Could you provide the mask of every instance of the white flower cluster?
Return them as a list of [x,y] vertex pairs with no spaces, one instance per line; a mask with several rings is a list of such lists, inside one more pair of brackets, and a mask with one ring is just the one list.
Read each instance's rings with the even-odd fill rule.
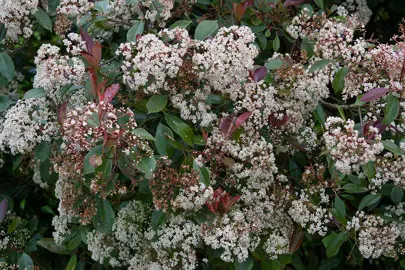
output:
[[396,258],[397,250],[396,244],[397,240],[400,235],[400,230],[396,223],[384,221],[381,217],[373,215],[365,215],[364,212],[358,212],[354,218],[358,220],[351,223],[349,229],[354,227],[358,234],[358,243],[360,252],[364,258],[371,258],[375,259],[381,256],[392,257]]
[[352,13],[360,19],[363,24],[367,24],[369,21],[372,14],[372,12],[368,6],[366,0],[347,0],[341,4],[344,6],[350,13]]
[[38,51],[34,61],[37,67],[37,72],[34,78],[33,86],[36,88],[42,88],[48,91],[48,95],[57,104],[61,103],[62,97],[59,90],[63,86],[72,84],[77,85],[82,83],[86,73],[84,64],[82,60],[76,57],[62,56],[59,55],[60,48],[49,44],[42,44]]
[[352,172],[357,172],[360,170],[360,166],[376,159],[376,155],[380,153],[384,149],[378,129],[374,127],[370,127],[366,134],[363,134],[364,137],[360,136],[359,131],[355,129],[355,125],[354,121],[350,119],[346,121],[338,117],[329,117],[325,125],[326,131],[323,136],[326,147],[335,162],[335,165],[338,170],[349,175]]
[[303,227],[305,227],[308,233],[312,234],[316,233],[324,237],[328,231],[327,225],[332,220],[332,214],[325,208],[319,205],[318,206],[311,203],[308,198],[305,194],[301,194],[300,199],[292,201],[292,204],[288,212],[294,221],[298,223]]
[[3,128],[0,134],[0,149],[3,151],[9,151],[13,154],[23,154],[33,151],[37,145],[42,141],[50,141],[56,133],[58,126],[55,113],[49,109],[48,105],[49,105],[45,98],[30,98],[32,99],[19,100],[16,105],[8,110],[4,118]]
[[390,152],[381,157],[378,158],[375,164],[376,172],[375,176],[370,182],[370,188],[374,188],[379,189],[385,184],[391,182],[398,187],[405,190],[405,156],[395,156]]
[[175,217],[171,217],[155,231],[147,221],[150,211],[146,205],[136,201],[132,201],[126,206],[120,210],[113,226],[113,231],[112,235],[104,235],[98,232],[94,231],[89,232],[87,236],[88,240],[88,247],[92,254],[92,258],[101,263],[107,260],[112,267],[126,266],[130,269],[162,269],[167,270],[176,268],[183,269],[194,269],[197,264],[197,258],[195,252],[195,247],[199,245],[201,241],[200,232],[200,226],[190,221],[185,220],[181,215]]
[[213,189],[211,186],[207,187],[202,183],[199,185],[194,185],[190,187],[180,189],[179,193],[176,197],[172,205],[173,208],[180,208],[187,211],[197,211],[201,209],[205,204],[213,195]]
[[201,126],[206,126],[216,119],[215,115],[208,112],[209,106],[205,102],[211,91],[218,91],[223,94],[228,94],[235,100],[242,88],[241,83],[245,81],[249,74],[249,70],[253,68],[253,59],[258,55],[258,49],[253,44],[255,37],[250,28],[244,26],[240,27],[233,26],[229,28],[221,28],[213,39],[209,39],[205,41],[199,41],[190,39],[187,31],[183,29],[163,30],[157,35],[149,34],[141,37],[137,43],[129,43],[121,44],[117,54],[125,56],[122,68],[124,74],[123,81],[134,91],[142,90],[145,94],[169,93],[171,101],[175,107],[180,109],[181,118],[191,120],[195,123],[199,122]]
[[75,17],[79,20],[80,16],[82,16],[92,9],[94,5],[94,1],[82,0],[64,0],[60,1],[60,4],[57,9],[58,13],[66,15],[70,17]]
[[234,210],[223,216],[217,216],[212,225],[204,229],[202,235],[204,241],[206,245],[211,246],[211,248],[216,249],[222,248],[224,251],[221,255],[221,259],[226,262],[233,262],[235,256],[239,262],[245,261],[249,254],[249,249],[251,246],[250,227],[248,223],[246,222],[244,214],[239,210]]
[[18,41],[18,38],[22,36],[26,39],[30,37],[33,32],[33,25],[30,17],[37,11],[38,4],[38,0],[19,0],[15,1],[9,0],[0,0],[0,23],[4,24],[7,30],[6,35],[6,39],[13,41]]

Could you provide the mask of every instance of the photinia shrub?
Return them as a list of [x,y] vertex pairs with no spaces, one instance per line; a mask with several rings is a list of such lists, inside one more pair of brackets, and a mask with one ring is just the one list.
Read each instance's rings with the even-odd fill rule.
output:
[[74,1],[0,0],[0,223],[0,269],[331,269],[405,269],[405,95],[405,24],[400,24],[398,32],[389,43],[380,43],[364,29],[368,22],[377,20],[365,0],[330,1],[318,0],[262,0],[230,1],[204,0],[132,0]]

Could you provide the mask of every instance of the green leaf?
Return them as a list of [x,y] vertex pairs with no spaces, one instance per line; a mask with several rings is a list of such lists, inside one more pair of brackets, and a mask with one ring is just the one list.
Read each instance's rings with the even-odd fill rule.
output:
[[36,98],[41,98],[46,96],[47,92],[42,88],[35,88],[30,90],[25,93],[23,99]]
[[77,262],[77,257],[76,255],[72,255],[66,267],[66,270],[75,270]]
[[322,9],[324,9],[324,1],[322,0],[314,0],[315,3]]
[[32,270],[34,269],[34,265],[32,260],[30,256],[28,254],[24,253],[23,253],[19,259],[18,262],[18,269],[21,270]]
[[150,177],[155,169],[156,167],[156,161],[154,157],[148,157],[142,156],[139,161],[136,165],[139,171],[143,172],[144,173],[146,178],[150,178]]
[[311,73],[319,69],[321,69],[328,65],[329,64],[333,62],[333,60],[326,59],[322,59],[322,60],[315,61],[312,65],[308,72]]
[[51,151],[49,142],[45,141],[42,141],[36,148],[35,153],[35,157],[42,162],[48,159],[50,155]]
[[277,52],[279,50],[280,46],[280,40],[277,34],[275,38],[273,41],[273,51]]
[[111,206],[108,200],[105,200],[101,198],[97,198],[96,201],[97,214],[92,218],[92,223],[96,230],[101,233],[105,234],[111,232],[115,217],[114,211]]
[[94,3],[94,8],[98,11],[102,13],[107,13],[108,11],[109,1],[105,0],[101,1],[98,1]]
[[162,111],[166,106],[168,101],[168,99],[167,95],[153,95],[148,101],[146,105],[146,106],[148,110],[148,114]]
[[261,270],[278,270],[282,269],[281,266],[280,262],[278,260],[274,260],[266,259],[261,262]]
[[361,201],[359,205],[358,212],[366,207],[376,203],[381,199],[381,195],[379,194],[370,194],[366,196],[361,200]]
[[5,95],[1,95],[3,96],[0,96],[0,113],[8,109],[8,108],[12,103],[9,99],[9,97]]
[[159,123],[156,131],[155,140],[155,145],[160,155],[166,156],[170,157],[173,153],[173,148],[169,143],[167,137],[168,136],[172,137],[173,139],[174,135],[172,131],[166,126],[160,123]]
[[351,193],[360,193],[367,192],[368,190],[368,188],[363,186],[359,186],[351,183],[349,183],[345,185],[344,184],[343,188],[346,192]]
[[251,270],[253,267],[254,261],[253,257],[249,255],[247,259],[245,261],[241,262],[240,262],[236,259],[234,264],[235,268],[235,270]]
[[392,141],[388,140],[384,141],[382,141],[383,144],[385,149],[389,150],[390,151],[395,154],[400,155],[404,154],[403,153],[403,152],[399,146]]
[[54,253],[59,254],[70,254],[72,253],[68,251],[66,247],[62,245],[63,246],[56,245],[56,244],[53,238],[43,238],[37,242],[37,244],[46,249]]
[[157,230],[159,226],[163,224],[166,220],[166,214],[159,210],[154,210],[152,213],[151,220],[152,228],[155,230]]
[[205,186],[209,186],[210,184],[210,172],[208,168],[207,169],[205,165],[203,165],[200,167],[194,159],[193,164],[193,168],[194,170],[199,172],[200,179],[199,179]]
[[179,28],[186,29],[188,25],[192,23],[192,21],[188,20],[179,20],[172,24],[169,28],[171,30],[177,27]]
[[81,240],[81,235],[80,233],[76,233],[78,234],[70,240],[67,245],[68,250],[73,250],[77,248],[80,244],[82,239]]
[[310,59],[314,54],[314,46],[315,42],[311,40],[310,40],[306,37],[302,40],[301,45],[301,51],[306,51],[307,58]]
[[90,150],[88,154],[85,156],[83,164],[83,173],[84,175],[92,173],[95,171],[95,167],[91,165],[89,160],[92,156],[96,155],[98,156],[102,156],[103,152],[103,147],[102,145],[98,145],[91,150]]
[[268,70],[272,70],[279,69],[283,64],[282,60],[278,59],[273,59],[271,60],[265,64],[265,66]]
[[337,211],[337,212],[341,218],[345,219],[346,211],[345,205],[343,201],[337,196],[335,198],[335,208]]
[[345,85],[345,77],[347,74],[349,70],[347,67],[341,67],[336,73],[332,82],[332,86],[336,94],[341,92],[343,89]]
[[318,122],[322,124],[323,126],[326,122],[326,118],[324,110],[321,103],[318,103],[318,104],[316,108],[313,112],[314,117],[318,120]]
[[4,53],[0,53],[0,73],[10,81],[13,77],[15,72],[15,68],[12,60],[8,55]]
[[194,138],[194,136],[192,128],[185,123],[182,119],[174,115],[169,114],[165,114],[165,119],[168,124],[169,124],[170,128],[180,136],[188,145],[193,146]]
[[34,15],[37,20],[42,27],[43,25],[43,27],[51,32],[52,32],[52,21],[49,17],[47,13],[45,11],[38,7],[37,10],[37,11]]
[[127,35],[127,41],[132,42],[136,42],[136,36],[142,34],[144,30],[144,25],[145,25],[144,21],[136,20],[132,27],[128,30]]
[[14,217],[12,221],[8,227],[7,233],[9,234],[13,233],[22,222],[21,218],[19,217]]
[[402,189],[396,186],[394,186],[391,191],[391,195],[390,196],[392,201],[396,204],[400,203],[402,200],[404,196],[404,193]]
[[215,32],[218,28],[218,22],[216,21],[209,20],[205,20],[201,22],[200,22],[196,28],[194,38],[197,40],[204,40]]
[[326,247],[326,251],[328,258],[335,256],[338,252],[340,248],[344,241],[346,241],[348,234],[348,233],[349,232],[345,231],[338,234],[334,233],[333,233],[325,237],[322,241],[325,247]]
[[394,121],[397,117],[399,113],[399,102],[398,98],[391,93],[387,97],[387,103],[385,107],[384,114],[383,123],[387,125]]
[[142,128],[138,128],[134,130],[133,129],[132,134],[133,134],[138,136],[143,139],[148,140],[156,141],[155,140],[155,139],[149,132]]

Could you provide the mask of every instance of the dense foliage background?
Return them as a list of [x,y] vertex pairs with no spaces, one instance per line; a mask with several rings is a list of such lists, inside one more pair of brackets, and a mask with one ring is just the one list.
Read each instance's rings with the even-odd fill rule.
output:
[[401,24],[405,14],[405,2],[398,0],[264,0],[228,1],[216,0],[180,1],[162,0],[73,1],[0,0],[0,269],[398,269],[405,268],[405,202],[404,115],[405,28]]

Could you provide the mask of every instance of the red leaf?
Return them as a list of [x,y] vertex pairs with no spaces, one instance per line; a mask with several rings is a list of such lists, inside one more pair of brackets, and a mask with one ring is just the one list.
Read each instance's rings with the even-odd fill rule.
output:
[[251,116],[252,112],[246,112],[237,117],[237,119],[236,119],[234,127],[232,129],[231,133],[232,133],[238,128]]
[[96,62],[97,62],[97,66],[99,66],[101,60],[102,54],[102,48],[100,44],[96,42],[96,44],[95,42],[92,48],[92,55]]
[[0,203],[0,224],[3,221],[6,215],[7,211],[8,203],[7,204],[7,199],[3,199]]
[[105,86],[107,82],[107,80],[105,80],[101,81],[101,82],[97,84],[97,92],[98,96],[102,97],[101,98],[100,100],[103,100],[104,95],[101,93],[104,93]]
[[249,71],[249,79],[250,77],[253,81],[254,79],[254,72],[250,70]]
[[242,19],[245,13],[246,9],[246,7],[244,3],[233,3],[233,8],[235,16],[235,17],[239,22]]
[[68,101],[66,101],[58,108],[57,117],[60,124],[61,125],[63,125],[64,121],[66,120],[67,116],[66,110],[67,110]]
[[202,133],[205,143],[207,143],[208,138],[208,134],[202,127],[201,129]]
[[255,82],[259,82],[260,81],[266,76],[267,72],[267,68],[263,66],[258,68],[254,71],[253,79]]
[[92,68],[97,69],[99,68],[99,65],[94,57],[89,54],[88,52],[82,51],[81,54],[89,64]]
[[225,136],[229,136],[231,130],[233,125],[233,121],[235,116],[235,114],[233,113],[227,116],[228,117],[223,118],[220,125],[220,129]]
[[303,231],[300,231],[297,233],[294,232],[294,233],[290,239],[289,247],[289,251],[291,254],[298,250],[302,244],[304,239],[304,235]]
[[375,88],[364,94],[360,100],[360,101],[365,102],[373,101],[378,99],[386,95],[390,90],[385,88]]
[[103,97],[103,101],[107,103],[111,102],[114,97],[117,93],[119,89],[119,84],[113,84],[105,90]]
[[92,51],[94,44],[94,42],[91,36],[85,31],[81,28],[80,30],[80,34],[83,40],[85,41],[87,50],[90,55],[93,55]]
[[100,93],[97,92],[98,87],[97,76],[96,72],[91,68],[89,68],[90,77],[92,90],[93,96],[94,98],[97,95],[99,98],[100,101]]
[[283,5],[285,7],[294,6],[302,4],[302,3],[306,1],[304,0],[286,0]]

